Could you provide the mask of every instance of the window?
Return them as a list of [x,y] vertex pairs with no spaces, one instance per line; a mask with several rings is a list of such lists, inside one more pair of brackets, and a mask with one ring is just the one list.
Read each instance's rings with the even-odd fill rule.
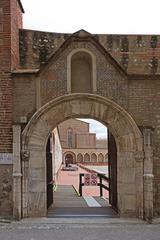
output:
[[67,144],[69,148],[72,148],[72,136],[73,138],[72,134],[73,136],[72,129],[68,129],[67,132]]

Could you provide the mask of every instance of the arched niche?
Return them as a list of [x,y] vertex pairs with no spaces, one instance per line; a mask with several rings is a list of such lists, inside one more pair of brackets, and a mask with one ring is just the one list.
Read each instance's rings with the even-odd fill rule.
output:
[[96,91],[96,58],[92,52],[84,48],[79,48],[81,49],[75,49],[68,55],[67,60],[67,91],[70,93],[95,93]]
[[47,216],[46,197],[46,179],[45,150],[48,137],[51,131],[60,123],[70,118],[92,118],[99,121],[108,127],[114,136],[117,147],[117,182],[118,204],[118,209],[120,216],[124,216],[143,217],[143,142],[142,135],[133,118],[121,107],[111,100],[92,94],[69,94],[51,101],[37,111],[31,119],[22,134],[22,149],[21,153],[22,159],[22,211],[23,217],[40,216]]

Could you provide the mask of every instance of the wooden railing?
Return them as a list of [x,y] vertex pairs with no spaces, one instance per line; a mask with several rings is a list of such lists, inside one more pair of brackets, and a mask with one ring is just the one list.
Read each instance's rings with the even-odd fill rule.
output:
[[[98,173],[97,172],[97,176],[99,180],[99,182],[97,184],[98,187],[99,185],[100,189],[100,196],[103,196],[103,188],[107,190],[108,191],[110,191],[109,184],[109,178],[102,174]],[[79,176],[79,195],[82,196],[82,187],[85,186],[83,179],[83,178],[85,174],[83,173],[82,172]],[[108,185],[104,185],[104,182],[108,183],[106,184]]]

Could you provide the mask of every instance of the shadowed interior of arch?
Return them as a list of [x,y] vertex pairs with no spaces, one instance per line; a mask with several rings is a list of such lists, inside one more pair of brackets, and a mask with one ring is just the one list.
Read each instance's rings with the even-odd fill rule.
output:
[[[59,124],[50,134],[46,147],[46,169],[47,199],[48,217],[74,216],[75,217],[83,216],[117,217],[117,167],[116,158],[117,152],[115,142],[113,137],[106,126],[105,126],[99,122],[92,119],[79,119],[71,118]],[[112,159],[112,165],[111,162],[110,156]]]

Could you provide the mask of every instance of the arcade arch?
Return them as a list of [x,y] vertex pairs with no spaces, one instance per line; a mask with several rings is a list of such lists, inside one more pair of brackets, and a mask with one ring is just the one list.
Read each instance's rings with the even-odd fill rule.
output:
[[97,162],[97,155],[94,153],[92,153],[91,158],[92,163],[93,162]]
[[98,156],[98,162],[104,162],[104,157],[102,153],[101,152]]
[[83,162],[83,156],[80,152],[77,156],[77,162]]
[[87,153],[85,153],[84,156],[84,162],[90,162],[90,155]]
[[69,164],[74,164],[76,161],[76,157],[74,153],[70,151],[69,152],[65,152],[64,155],[63,160],[64,158],[64,163],[68,165]]

